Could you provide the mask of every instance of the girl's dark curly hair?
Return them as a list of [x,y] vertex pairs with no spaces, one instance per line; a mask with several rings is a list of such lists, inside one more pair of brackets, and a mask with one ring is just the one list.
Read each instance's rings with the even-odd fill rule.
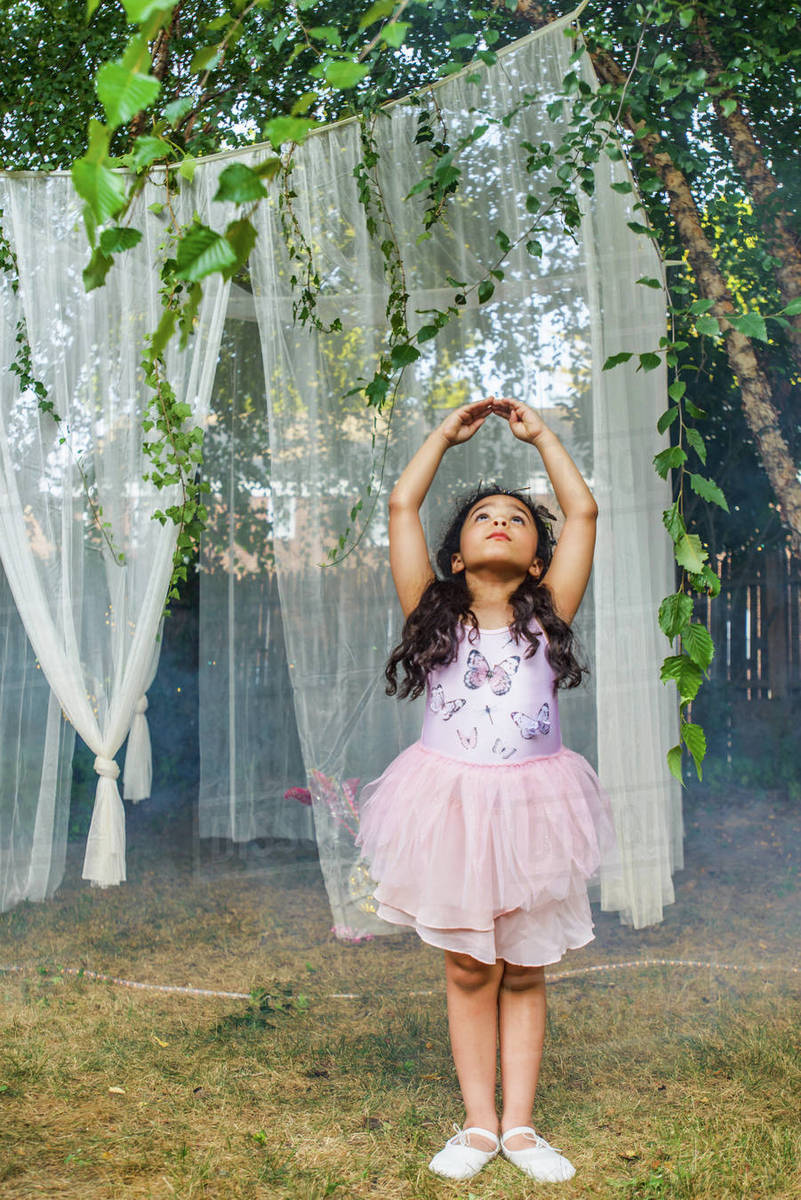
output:
[[[385,670],[387,694],[414,699],[424,691],[427,675],[434,667],[451,663],[457,655],[460,623],[469,623],[478,630],[464,571],[453,573],[452,555],[459,552],[462,528],[469,512],[479,501],[495,495],[513,496],[524,504],[532,515],[538,535],[537,556],[543,564],[543,575],[551,562],[555,541],[550,523],[556,518],[543,506],[535,504],[521,492],[494,486],[482,486],[464,498],[446,531],[436,557],[436,566],[443,577],[432,580],[404,624],[401,642],[392,651]],[[514,615],[510,628],[515,638],[530,643],[525,655],[530,658],[538,649],[539,635],[529,628],[532,618],[536,618],[547,637],[546,655],[555,675],[555,686],[572,687],[579,685],[586,671],[574,654],[574,635],[570,626],[556,614],[549,589],[528,574],[509,598]],[[406,677],[398,685],[397,672],[400,665]]]

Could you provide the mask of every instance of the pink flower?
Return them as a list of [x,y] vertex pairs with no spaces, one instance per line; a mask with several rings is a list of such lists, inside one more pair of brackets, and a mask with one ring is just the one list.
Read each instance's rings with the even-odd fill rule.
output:
[[312,800],[311,794],[308,788],[298,787],[291,787],[284,792],[284,800],[294,800],[307,806],[312,806]]

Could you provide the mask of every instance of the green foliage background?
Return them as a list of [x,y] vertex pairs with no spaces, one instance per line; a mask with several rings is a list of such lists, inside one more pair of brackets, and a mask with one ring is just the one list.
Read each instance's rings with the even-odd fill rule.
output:
[[[664,355],[672,372],[671,405],[659,423],[674,443],[654,464],[661,474],[673,473],[677,504],[665,516],[682,572],[680,588],[660,609],[660,624],[670,640],[681,637],[679,652],[666,658],[662,678],[675,680],[684,707],[694,699],[714,652],[701,622],[692,620],[688,585],[704,592],[713,582],[705,561],[732,550],[742,559],[787,541],[788,532],[742,411],[742,388],[688,254],[687,240],[666,203],[664,185],[631,129],[655,133],[688,185],[735,307],[731,323],[749,338],[769,383],[782,435],[796,464],[801,460],[798,357],[789,329],[801,313],[778,288],[773,225],[781,218],[801,241],[798,126],[801,91],[800,4],[654,2],[590,4],[581,19],[590,52],[613,59],[625,84],[606,82],[594,96],[570,72],[563,99],[573,112],[570,132],[561,148],[565,185],[554,201],[567,227],[576,219],[576,189],[587,186],[587,170],[609,146],[609,130],[619,135],[639,186],[642,217],[637,231],[656,240],[666,265],[672,318],[662,345],[640,359],[640,370],[656,369]],[[380,0],[355,6],[336,0],[183,2],[90,0],[87,10],[74,3],[34,0],[6,4],[0,22],[7,63],[0,86],[0,133],[6,169],[70,168],[87,204],[87,227],[93,249],[86,286],[100,286],[117,256],[138,239],[124,218],[138,182],[126,191],[109,167],[120,163],[142,174],[167,161],[190,179],[197,155],[266,140],[285,151],[315,124],[357,114],[364,130],[363,201],[392,284],[386,356],[363,394],[368,403],[382,408],[402,368],[419,354],[405,325],[401,248],[385,237],[369,125],[382,102],[422,87],[478,57],[491,62],[497,49],[572,6],[559,3],[547,11],[525,0],[488,4]],[[241,204],[242,218],[224,230],[173,229],[175,255],[163,277],[164,316],[147,349],[155,428],[164,434],[154,476],[184,483],[185,503],[161,515],[180,524],[175,583],[179,583],[206,514],[192,472],[175,467],[181,454],[197,463],[200,447],[179,431],[184,415],[162,370],[165,341],[189,329],[204,276],[215,269],[246,280],[246,260],[255,236],[249,217],[272,176],[281,175],[290,218],[292,200],[286,154],[265,165],[260,178],[243,168],[225,173],[224,196]],[[742,111],[756,135],[777,188],[771,200],[756,201],[736,162],[721,116]],[[429,193],[431,221],[439,221],[459,183],[458,157],[431,133],[431,172],[419,185]],[[305,247],[297,247],[300,319],[314,321],[315,279],[303,274]],[[699,766],[706,746],[698,726],[684,725],[684,742]],[[493,280],[465,281],[484,302],[492,296]],[[440,333],[456,310],[444,308],[432,325],[431,337]],[[543,155],[529,170],[550,165]],[[504,231],[494,231],[503,252]]]

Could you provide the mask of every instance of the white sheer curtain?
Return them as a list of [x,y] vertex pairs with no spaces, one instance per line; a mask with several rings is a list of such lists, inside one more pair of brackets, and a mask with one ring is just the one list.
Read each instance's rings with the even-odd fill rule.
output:
[[314,839],[314,829],[305,787],[306,777],[295,718],[274,559],[274,539],[284,537],[292,522],[292,502],[275,493],[271,485],[269,438],[262,359],[252,299],[247,292],[234,288],[230,299],[204,447],[204,474],[212,490],[208,498],[209,522],[202,539],[200,590],[199,703],[200,774],[198,831],[201,838],[217,837],[243,843],[257,838]]
[[9,910],[22,900],[39,901],[53,894],[63,878],[68,825],[74,730],[63,718],[59,705],[37,664],[3,571],[0,567],[0,799],[0,913]]
[[136,702],[132,720],[126,743],[123,779],[123,793],[124,799],[137,803],[150,797],[152,784],[152,751],[149,727],[146,714],[149,705],[147,694],[157,674],[160,656],[163,622],[157,635],[151,661],[151,665],[146,677],[143,693]]
[[[361,156],[357,124],[345,123],[312,137],[294,156],[295,209],[324,285],[319,317],[342,320],[342,332],[326,335],[293,324],[289,268],[276,204],[260,208],[260,237],[251,263],[267,390],[272,489],[292,511],[292,523],[274,543],[298,730],[313,802],[317,843],[337,929],[344,937],[386,929],[374,918],[370,884],[354,852],[355,792],[419,733],[420,712],[384,696],[382,673],[387,651],[399,635],[400,618],[387,567],[385,496],[396,475],[446,408],[494,391],[518,396],[544,410],[599,494],[604,514],[593,587],[583,606],[578,630],[594,670],[590,687],[563,700],[565,741],[597,763],[610,790],[627,862],[625,880],[602,880],[603,903],[637,926],[660,918],[680,842],[680,815],[662,755],[671,735],[671,711],[655,672],[660,650],[654,612],[673,584],[659,516],[668,494],[649,466],[659,442],[653,426],[664,404],[665,378],[624,369],[605,377],[600,368],[610,350],[652,348],[665,328],[661,295],[635,284],[637,277],[659,273],[651,245],[627,229],[632,202],[609,187],[624,175],[603,162],[578,241],[565,237],[555,216],[548,219],[539,260],[515,251],[491,301],[479,307],[471,296],[460,315],[406,373],[392,416],[382,494],[364,538],[338,566],[321,565],[349,523],[349,513],[376,458],[381,460],[385,424],[374,429],[361,397],[345,395],[357,379],[371,376],[383,338],[387,292],[381,254],[368,236],[352,173]],[[376,126],[383,193],[404,258],[410,314],[423,325],[425,308],[444,307],[455,295],[445,276],[474,281],[497,258],[496,228],[514,240],[527,226],[526,196],[532,192],[545,204],[552,179],[527,175],[520,140],[557,142],[558,133],[546,109],[560,90],[570,49],[562,29],[549,27],[508,49],[493,68],[475,67],[437,87],[434,116],[450,145],[484,119],[509,113],[524,94],[537,96],[506,129],[498,124],[458,158],[463,174],[459,192],[429,240],[418,242],[422,205],[403,201],[422,174],[428,150],[413,143],[420,109],[400,102]],[[423,513],[433,541],[455,494],[490,478],[548,499],[548,483],[536,455],[497,424],[446,457]]]
[[[40,665],[67,717],[96,756],[98,787],[84,864],[84,877],[103,886],[125,880],[124,812],[116,781],[119,771],[115,758],[152,676],[175,539],[175,526],[154,521],[151,513],[176,498],[143,481],[148,462],[143,452],[142,416],[151,396],[140,367],[143,337],[157,326],[160,312],[156,263],[165,228],[148,207],[158,195],[147,187],[138,200],[134,221],[146,230],[142,242],[115,266],[105,288],[86,294],[80,274],[88,256],[79,203],[68,176],[7,175],[0,179],[0,198],[6,234],[16,252],[20,278],[19,295],[31,345],[34,374],[44,383],[61,423],[41,412],[32,393],[19,394],[14,376],[4,376],[0,414],[0,553],[15,601]],[[194,335],[184,351],[172,344],[168,352],[168,376],[178,395],[191,405],[196,420],[204,420],[227,298],[227,287],[215,278],[207,287]],[[193,211],[209,212],[218,172],[212,168],[174,199],[180,219],[191,220]],[[1,280],[10,307],[8,278]]]
[[[6,911],[23,900],[38,901],[51,895],[63,879],[69,814],[74,731],[66,721],[33,652],[15,604],[4,570],[0,568],[0,746],[0,911]],[[21,311],[19,296],[9,288],[0,292],[0,362],[10,365],[17,351],[16,334]]]

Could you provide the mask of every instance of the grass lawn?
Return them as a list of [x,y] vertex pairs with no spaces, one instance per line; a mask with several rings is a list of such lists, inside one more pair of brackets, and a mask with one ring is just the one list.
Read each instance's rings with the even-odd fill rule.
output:
[[[598,914],[596,942],[566,958],[551,974],[636,959],[697,959],[759,968],[741,973],[714,968],[638,967],[555,979],[549,990],[549,1031],[535,1117],[539,1131],[568,1154],[578,1171],[569,1184],[536,1185],[499,1160],[467,1184],[449,1184],[428,1174],[426,1164],[462,1116],[447,1040],[441,957],[408,933],[351,946],[335,942],[317,866],[311,859],[265,872],[195,868],[185,814],[165,823],[135,811],[129,826],[129,883],[101,892],[80,882],[81,846],[71,846],[66,881],[52,902],[22,906],[0,917],[0,964],[30,968],[0,972],[0,1192],[4,1198],[197,1197],[308,1200],[325,1197],[515,1200],[536,1196],[701,1200],[801,1197],[801,1059],[800,1016],[801,810],[779,795],[716,798],[700,791],[687,797],[687,869],[677,876],[677,899],[660,927],[631,932],[611,914]],[[149,993],[62,974],[59,968],[80,966],[133,979],[254,993],[249,1002]],[[336,992],[358,992],[358,1000],[331,999]]]

